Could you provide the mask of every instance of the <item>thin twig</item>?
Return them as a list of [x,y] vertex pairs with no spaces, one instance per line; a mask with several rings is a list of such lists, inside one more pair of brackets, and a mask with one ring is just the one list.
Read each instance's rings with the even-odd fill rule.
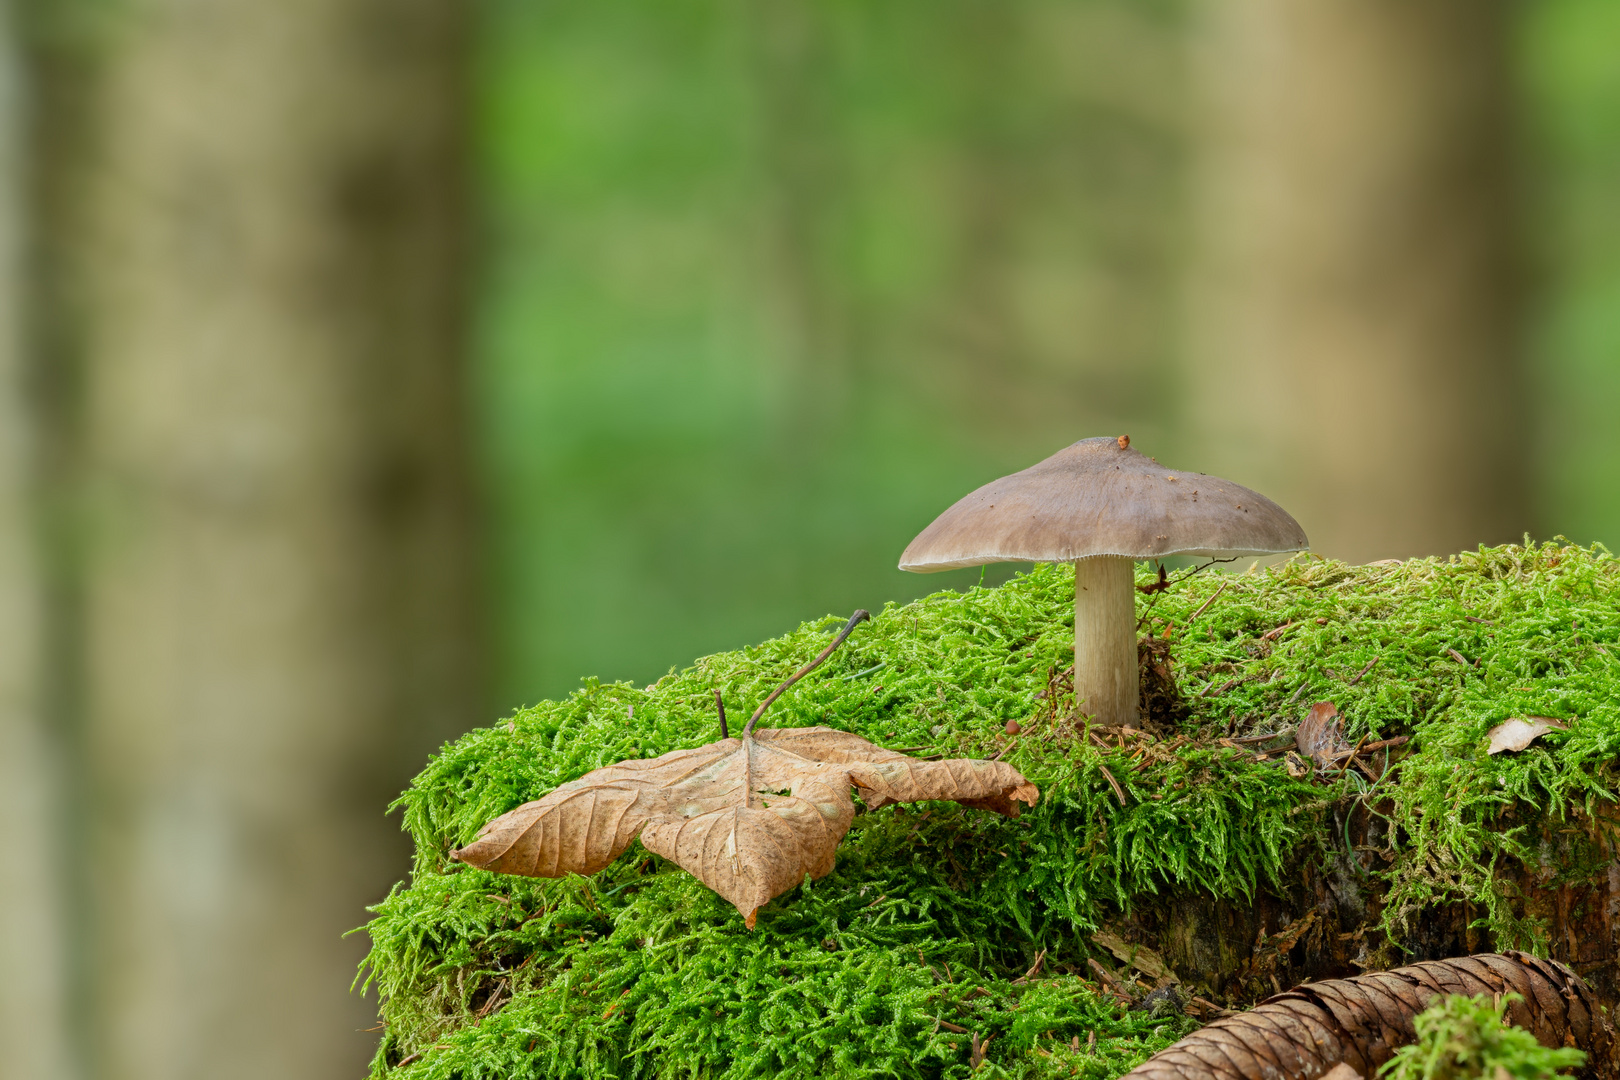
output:
[[1109,991],[1126,1002],[1133,1002],[1133,997],[1124,988],[1123,982],[1116,976],[1093,958],[1087,958],[1087,965]]
[[1214,565],[1235,562],[1239,557],[1235,556],[1228,558],[1211,558],[1209,562],[1198,566],[1188,568],[1171,581],[1173,585]]
[[721,737],[723,740],[729,738],[725,711],[720,690],[716,687],[713,692],[717,707]]
[[1122,808],[1126,806],[1126,798],[1119,784],[1110,771],[1103,765],[1099,763],[1098,767],[1104,777],[1112,788]]
[[1226,581],[1189,617],[1187,621],[1189,624],[1198,618],[1224,591],[1230,583],[1230,581]]
[[1257,751],[1258,759],[1265,760],[1269,755],[1279,753],[1298,748],[1297,740],[1290,737],[1287,741],[1276,746]]
[[1381,656],[1375,656],[1357,675],[1348,682],[1347,686],[1353,686],[1360,682],[1363,677],[1368,674],[1375,665],[1381,660]]
[[796,682],[823,662],[846,640],[857,624],[871,618],[870,613],[863,609],[857,609],[834,639],[819,655],[777,687],[759,706],[748,721],[743,732],[743,738],[750,738],[758,720],[772,703],[784,692]]
[[501,994],[507,987],[507,979],[501,979],[496,984],[489,997],[475,1014],[479,1019],[489,1014],[498,1004]]
[[630,987],[621,992],[620,998],[611,1003],[602,1014],[602,1019],[607,1020],[618,1007],[622,1001],[630,992]]
[[[1361,753],[1368,740],[1368,735],[1364,734],[1355,746],[1349,751],[1348,755],[1341,768],[1347,771],[1353,765],[1358,754]],[[1337,754],[1330,760],[1337,761]]]
[[1290,696],[1285,703],[1285,708],[1292,705],[1299,696],[1310,684],[1309,680],[1304,681],[1300,685]]
[[[1142,616],[1136,623],[1138,631],[1146,624],[1160,596],[1172,586],[1217,563],[1228,563],[1236,561],[1236,557],[1223,559],[1213,558],[1208,562],[1199,566],[1185,568],[1181,573],[1157,586]],[[1223,582],[1222,589],[1226,588]],[[1160,568],[1162,573],[1162,562]]]
[[1332,760],[1336,761],[1340,757],[1352,758],[1358,753],[1390,748],[1404,744],[1410,740],[1410,736],[1398,736],[1389,739],[1366,743],[1352,751],[1343,752],[1333,755]]

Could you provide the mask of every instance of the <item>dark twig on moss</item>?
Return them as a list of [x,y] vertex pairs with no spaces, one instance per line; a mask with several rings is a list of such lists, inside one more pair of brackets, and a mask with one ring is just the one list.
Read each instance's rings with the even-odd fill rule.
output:
[[1357,675],[1348,682],[1347,686],[1353,686],[1360,682],[1362,678],[1368,674],[1374,666],[1380,662],[1381,656],[1374,656]]
[[758,707],[747,723],[743,732],[743,738],[750,738],[758,720],[772,703],[791,686],[826,660],[848,637],[856,625],[871,618],[870,613],[863,609],[857,609],[832,641],[820,654],[777,687]]
[[717,709],[722,740],[729,738],[726,717],[721,692],[717,687],[713,691]]

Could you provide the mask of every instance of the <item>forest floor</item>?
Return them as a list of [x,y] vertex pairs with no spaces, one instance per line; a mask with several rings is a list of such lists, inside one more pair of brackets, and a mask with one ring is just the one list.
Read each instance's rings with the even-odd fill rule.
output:
[[[363,982],[380,994],[384,1026],[373,1075],[408,1077],[1115,1077],[1223,1010],[1244,1007],[1294,982],[1487,949],[1524,948],[1568,962],[1609,999],[1620,977],[1620,863],[1616,862],[1615,762],[1620,729],[1620,564],[1605,551],[1554,543],[1363,567],[1303,556],[1267,571],[1194,574],[1139,600],[1146,713],[1141,728],[1101,728],[1076,715],[1065,680],[1073,650],[1073,571],[1044,565],[1003,585],[888,606],[765,715],[762,726],[829,725],[920,756],[1002,757],[1040,786],[1040,803],[1016,821],[942,802],[859,813],[832,871],[763,907],[751,933],[731,905],[638,844],[593,878],[529,879],[474,870],[447,857],[492,818],[604,764],[706,744],[719,736],[712,691],[742,713],[824,646],[840,621],[830,617],[749,649],[708,657],[647,687],[590,682],[568,698],[531,707],[442,749],[399,801],[418,851],[412,876],[375,909]],[[1488,731],[1523,716],[1560,722],[1521,750],[1490,754]]]

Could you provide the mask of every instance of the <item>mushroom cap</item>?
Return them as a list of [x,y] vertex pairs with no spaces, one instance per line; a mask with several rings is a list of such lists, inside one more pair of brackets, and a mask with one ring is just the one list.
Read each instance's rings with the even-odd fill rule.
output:
[[1300,525],[1274,502],[1244,487],[1216,477],[1168,469],[1128,445],[1128,438],[1099,437],[1081,440],[1033,466],[980,487],[951,506],[909,544],[898,565],[906,571],[931,572],[1002,561],[1069,562],[1104,555],[1144,559],[1179,554],[1218,557],[1280,553],[1305,549],[1309,543]]

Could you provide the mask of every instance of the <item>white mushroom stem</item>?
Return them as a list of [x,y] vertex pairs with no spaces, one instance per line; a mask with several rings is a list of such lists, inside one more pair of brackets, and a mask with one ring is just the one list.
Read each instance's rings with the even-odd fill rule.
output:
[[1077,707],[1103,725],[1135,725],[1138,721],[1139,683],[1135,609],[1134,560],[1116,556],[1096,556],[1076,562],[1075,621],[1075,687]]

